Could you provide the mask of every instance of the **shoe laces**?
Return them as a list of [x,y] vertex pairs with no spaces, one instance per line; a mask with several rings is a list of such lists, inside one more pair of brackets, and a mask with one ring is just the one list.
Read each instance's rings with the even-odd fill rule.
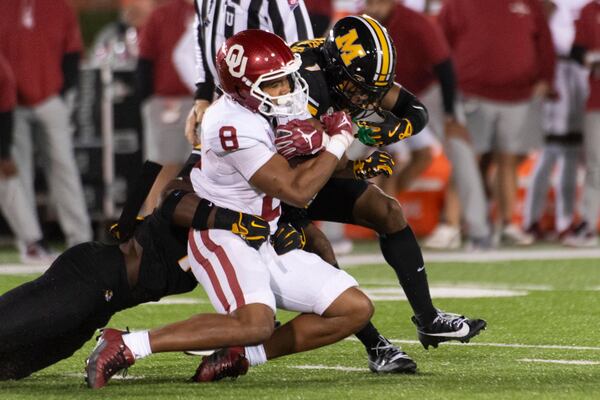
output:
[[448,326],[455,330],[458,330],[462,324],[468,319],[463,316],[458,314],[448,313],[442,311],[438,311],[438,313],[434,320],[433,319],[432,325],[439,324]]
[[393,344],[386,338],[382,336],[379,336],[379,341],[376,346],[371,348],[372,351],[374,351],[377,357],[385,355],[390,355],[393,359],[405,356],[406,354],[397,346]]
[[[129,364],[125,355],[126,345],[123,343],[119,345],[119,350],[115,353],[110,356],[104,365],[104,375],[108,374],[108,378],[113,375],[113,371],[119,367],[123,366],[121,375],[124,379],[128,373],[128,368]],[[129,327],[126,327],[126,331],[123,333],[130,333]]]

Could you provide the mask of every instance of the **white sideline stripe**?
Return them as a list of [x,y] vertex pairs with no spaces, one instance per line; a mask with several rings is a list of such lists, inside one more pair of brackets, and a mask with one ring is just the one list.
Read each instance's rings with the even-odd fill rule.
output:
[[366,372],[369,370],[366,368],[348,367],[340,366],[336,366],[314,365],[298,365],[296,366],[288,366],[291,368],[306,370],[332,370],[348,372]]
[[[497,343],[473,342],[469,343],[446,342],[439,344],[442,346],[450,345],[451,346],[469,346],[488,347],[511,348],[522,348],[541,349],[564,350],[600,351],[600,347],[590,346],[579,346],[557,345],[537,345],[519,344]],[[388,339],[393,343],[400,344],[413,344],[420,345],[420,341],[414,340]],[[354,337],[350,337],[345,339],[351,341],[358,341],[358,339]]]
[[526,359],[519,359],[516,361],[524,362],[547,363],[559,364],[574,365],[600,365],[600,361],[582,360],[557,360],[535,359],[530,359],[524,358]]
[[[528,293],[527,291],[519,290],[499,289],[457,285],[443,286],[437,285],[430,287],[430,293],[432,298],[483,298],[526,296]],[[362,290],[374,301],[406,301],[407,299],[402,289],[397,287],[362,287]]]
[[[123,375],[119,373],[110,378],[112,379],[110,380],[140,380],[145,378],[145,376],[141,375],[129,375],[123,376]],[[67,377],[83,378],[87,377],[85,373],[64,373],[60,375]]]
[[35,274],[42,273],[50,267],[47,265],[37,265],[15,264],[4,264],[0,266],[0,274],[7,275],[14,275]]
[[[553,249],[519,249],[509,248],[507,249],[477,252],[458,251],[440,252],[424,251],[423,255],[426,263],[447,262],[494,262],[520,260],[544,260],[600,258],[600,248],[588,249],[557,248]],[[381,254],[358,254],[342,256],[338,258],[339,263],[343,268],[368,264],[385,264],[385,260]],[[0,274],[5,275],[17,275],[43,273],[50,265],[14,264],[0,264]]]
[[[455,282],[444,282],[440,281],[435,283],[430,284],[430,288],[461,288],[480,289],[503,290],[532,291],[551,291],[555,290],[554,286],[541,284],[499,284],[488,282],[475,282],[461,281],[459,285]],[[397,279],[361,279],[360,282],[361,287],[383,287],[388,286],[397,287],[398,283]],[[588,290],[600,290],[600,287],[593,287]]]
[[[434,252],[424,251],[423,256],[426,263],[445,262],[493,262],[523,260],[543,260],[572,259],[600,258],[600,248],[596,249],[569,249],[565,248],[549,249],[525,249],[527,250],[509,248],[510,249],[473,252],[458,251],[448,252]],[[338,257],[338,263],[343,268],[367,264],[385,264],[385,260],[381,254],[359,254]]]

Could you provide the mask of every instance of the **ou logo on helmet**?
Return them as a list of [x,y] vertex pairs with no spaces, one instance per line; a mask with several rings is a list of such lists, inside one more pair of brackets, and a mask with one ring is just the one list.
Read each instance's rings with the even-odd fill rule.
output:
[[228,66],[229,71],[232,76],[236,78],[240,78],[244,76],[248,59],[248,57],[244,55],[244,48],[239,44],[234,44],[229,48],[226,56],[225,61]]

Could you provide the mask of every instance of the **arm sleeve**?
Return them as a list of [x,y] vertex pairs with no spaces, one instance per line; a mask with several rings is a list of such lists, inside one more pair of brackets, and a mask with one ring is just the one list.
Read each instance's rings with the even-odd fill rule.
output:
[[80,53],[78,52],[65,53],[62,60],[63,86],[61,93],[63,94],[73,88],[77,87],[79,79],[79,67]]
[[572,48],[571,49],[569,57],[577,62],[583,66],[585,65],[585,61],[586,49],[582,46],[574,44]]
[[456,93],[456,82],[453,64],[450,58],[447,58],[446,60],[434,66],[434,71],[440,83],[442,93],[444,112],[449,115],[454,115],[454,105]]
[[8,111],[0,112],[0,159],[5,159],[10,158],[10,152],[12,144],[13,124],[13,114],[12,110]]
[[135,80],[136,86],[136,92],[138,95],[140,103],[153,94],[153,61],[143,58],[139,58],[137,63]]
[[396,103],[390,111],[399,119],[405,118],[409,120],[413,126],[414,131],[413,134],[414,135],[421,131],[426,125],[428,121],[428,113],[426,107],[417,99],[415,95],[403,87],[402,87]]
[[232,165],[248,182],[256,172],[259,169],[271,159],[276,154],[263,143],[257,142],[254,146],[225,154],[223,158],[227,163]]

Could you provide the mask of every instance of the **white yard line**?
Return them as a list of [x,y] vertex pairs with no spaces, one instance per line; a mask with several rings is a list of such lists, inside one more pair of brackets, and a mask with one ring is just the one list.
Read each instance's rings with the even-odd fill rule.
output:
[[516,360],[521,362],[544,363],[559,364],[572,365],[600,365],[600,361],[582,360],[557,360],[535,359],[529,359],[525,358]]
[[[557,345],[539,345],[521,344],[499,343],[471,342],[472,343],[445,342],[439,345],[442,346],[469,346],[488,347],[511,348],[541,349],[562,350],[571,350],[594,351],[600,351],[600,347],[596,346],[579,346]],[[393,343],[398,344],[415,344],[420,345],[420,341],[414,340],[388,339]],[[344,340],[354,341],[358,341],[358,339],[354,337],[350,337]]]
[[295,366],[289,366],[289,368],[292,368],[306,370],[332,370],[348,372],[366,372],[370,371],[366,368],[347,367],[341,366],[335,366],[315,365],[299,365]]

